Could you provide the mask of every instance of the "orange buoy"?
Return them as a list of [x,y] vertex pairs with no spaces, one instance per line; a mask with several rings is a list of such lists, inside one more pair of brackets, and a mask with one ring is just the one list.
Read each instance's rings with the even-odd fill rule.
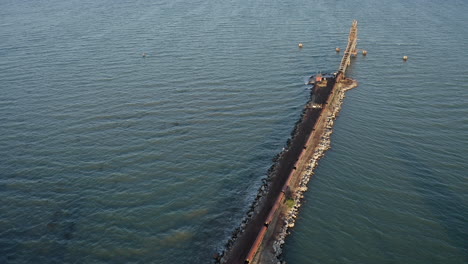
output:
[[300,42],[298,45],[299,48],[302,48],[303,46],[302,42],[301,44]]
[[337,51],[335,52],[340,52],[340,48],[337,47],[335,50]]
[[403,60],[406,61],[408,60],[408,56],[403,56]]

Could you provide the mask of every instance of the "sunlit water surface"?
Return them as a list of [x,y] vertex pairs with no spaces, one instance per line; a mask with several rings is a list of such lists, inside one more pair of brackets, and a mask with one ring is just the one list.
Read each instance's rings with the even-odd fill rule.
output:
[[[348,74],[360,82],[360,87],[349,92],[332,137],[332,148],[321,161],[308,191],[300,216],[283,252],[288,263],[467,263],[468,187],[466,157],[468,153],[468,53],[467,2],[452,0],[442,3],[435,1],[272,1],[108,1],[19,1],[3,0],[0,6],[0,263],[209,263],[213,254],[222,248],[253,200],[274,156],[282,150],[309,94],[303,80],[318,71],[329,72],[337,69],[340,59],[334,47],[344,47],[352,20],[359,19],[360,34],[359,47],[369,50],[367,57],[357,56]],[[400,58],[410,56],[406,64]]]

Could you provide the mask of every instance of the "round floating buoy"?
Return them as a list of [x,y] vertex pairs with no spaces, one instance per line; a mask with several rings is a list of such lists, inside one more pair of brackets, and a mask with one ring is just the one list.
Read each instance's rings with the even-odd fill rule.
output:
[[367,51],[365,50],[363,50],[362,53],[365,57],[367,55]]
[[403,56],[403,60],[406,61],[408,60],[408,56]]
[[300,42],[298,45],[299,48],[302,48],[303,46],[302,42],[301,44]]
[[143,53],[142,56],[144,58],[148,55],[145,53]]
[[337,47],[335,50],[337,51],[335,52],[340,52],[340,48]]

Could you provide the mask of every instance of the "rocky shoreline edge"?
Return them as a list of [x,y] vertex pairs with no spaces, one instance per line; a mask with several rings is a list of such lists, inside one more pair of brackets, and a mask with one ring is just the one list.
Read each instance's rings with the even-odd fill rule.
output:
[[310,161],[306,169],[299,180],[299,185],[292,194],[290,198],[294,200],[294,206],[285,212],[285,214],[280,231],[273,243],[273,248],[276,258],[276,262],[271,262],[277,264],[285,264],[286,262],[282,257],[282,249],[284,245],[286,237],[290,234],[289,230],[294,227],[296,219],[299,213],[299,209],[302,204],[301,202],[304,197],[304,194],[308,189],[307,185],[314,173],[314,169],[318,166],[318,161],[323,157],[325,153],[331,146],[331,135],[333,132],[333,125],[341,109],[344,99],[346,96],[346,92],[358,86],[358,82],[351,79],[345,79],[343,82],[345,86],[335,92],[338,98],[333,106],[333,111],[326,118],[326,125],[317,148],[315,149],[313,157]]
[[[341,106],[345,97],[345,92],[358,86],[356,81],[350,79],[346,79],[341,82],[348,82],[343,88],[335,92],[339,96],[339,100],[334,106],[332,114],[327,117],[326,128],[305,172],[301,176],[299,187],[292,192],[290,197],[294,200],[294,206],[289,209],[285,214],[280,231],[273,244],[273,250],[275,254],[276,260],[271,263],[286,263],[282,257],[282,249],[284,245],[286,236],[289,234],[289,229],[294,227],[296,218],[298,214],[302,199],[304,198],[303,194],[307,189],[307,185],[314,172],[319,160],[330,147],[330,137],[333,131],[332,128],[337,115],[341,109]],[[272,159],[273,163],[267,172],[266,177],[262,179],[262,184],[259,189],[255,198],[242,220],[240,225],[234,229],[230,238],[225,245],[223,251],[215,254],[213,257],[216,263],[225,263],[225,253],[230,251],[238,237],[244,233],[246,226],[264,202],[270,187],[271,179],[275,176],[278,163],[290,146],[290,142],[296,135],[297,129],[303,118],[305,112],[305,108],[302,112],[291,133],[291,137],[287,140],[286,145],[281,152]],[[312,100],[312,94],[307,102],[308,105]]]
[[[254,215],[254,214],[258,213],[258,210],[265,201],[267,194],[270,188],[270,184],[272,180],[272,177],[276,176],[277,168],[279,162],[287,151],[290,146],[290,143],[296,134],[297,129],[303,117],[305,110],[303,110],[291,133],[291,137],[286,141],[286,144],[282,151],[272,158],[273,163],[266,173],[266,177],[262,178],[262,184],[259,188],[256,196],[254,200],[245,215],[242,219],[241,224],[236,228],[233,231],[230,238],[225,245],[223,251],[217,253],[213,256],[216,264],[221,264],[226,262],[225,257],[225,253],[230,251],[238,237],[244,233],[246,225],[248,224]],[[308,104],[312,99],[312,95],[307,102]]]

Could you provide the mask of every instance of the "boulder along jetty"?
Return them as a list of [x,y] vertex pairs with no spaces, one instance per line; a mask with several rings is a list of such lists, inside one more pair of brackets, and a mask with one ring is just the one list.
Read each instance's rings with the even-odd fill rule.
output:
[[341,108],[346,92],[358,85],[356,81],[346,77],[346,71],[351,62],[351,57],[357,55],[357,21],[354,20],[349,34],[347,46],[337,72],[329,74],[319,74],[311,77],[308,83],[313,86],[309,100],[305,106],[298,121],[295,126],[284,150],[275,158],[275,162],[268,172],[268,176],[264,181],[255,200],[238,228],[234,231],[223,252],[215,255],[215,263],[230,264],[263,263],[282,263],[282,248],[289,228],[293,228],[303,194],[307,189],[307,185],[319,160],[330,147],[330,139],[334,122]]

